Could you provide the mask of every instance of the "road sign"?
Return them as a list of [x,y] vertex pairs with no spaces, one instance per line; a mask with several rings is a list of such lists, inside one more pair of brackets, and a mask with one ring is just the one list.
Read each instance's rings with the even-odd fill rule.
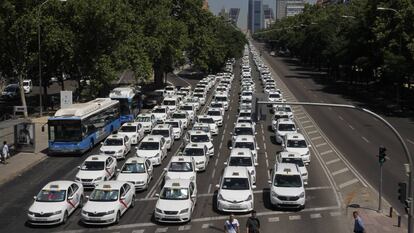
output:
[[60,101],[62,110],[64,108],[70,107],[68,106],[72,105],[72,91],[61,91],[60,94]]

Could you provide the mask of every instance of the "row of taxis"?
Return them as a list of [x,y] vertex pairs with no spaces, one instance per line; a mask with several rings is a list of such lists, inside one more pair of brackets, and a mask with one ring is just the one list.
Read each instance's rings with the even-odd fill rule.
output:
[[[157,220],[167,222],[184,222],[189,221],[196,202],[197,191],[196,180],[196,172],[205,170],[210,157],[214,155],[214,148],[212,142],[212,135],[218,135],[218,126],[222,124],[224,111],[219,111],[221,118],[216,114],[220,106],[224,108],[224,98],[217,99],[215,104],[204,109],[202,115],[196,115],[207,102],[206,96],[213,88],[215,84],[223,80],[225,84],[234,78],[230,72],[208,76],[199,82],[193,92],[189,86],[178,89],[173,86],[166,86],[164,99],[161,105],[154,107],[150,113],[139,114],[135,121],[124,123],[116,133],[109,136],[101,143],[98,154],[87,157],[84,162],[80,165],[73,181],[53,181],[44,186],[36,196],[27,213],[29,225],[50,225],[66,223],[69,217],[77,208],[81,208],[81,220],[84,224],[93,225],[105,225],[119,222],[120,218],[127,210],[135,206],[136,191],[146,190],[153,177],[154,166],[161,165],[175,141],[185,137],[185,148],[178,156],[173,156],[167,167],[165,173],[164,181],[154,213]],[[127,158],[132,148],[135,144],[136,153]],[[118,169],[119,160],[125,160],[124,164]],[[171,207],[179,211],[169,210]]]
[[305,187],[308,183],[308,174],[307,167],[311,159],[309,147],[310,147],[296,125],[295,120],[294,113],[291,106],[284,103],[283,93],[278,87],[276,82],[272,76],[270,69],[266,66],[257,50],[251,44],[251,50],[255,64],[260,74],[259,77],[264,90],[267,95],[269,102],[275,102],[269,106],[270,110],[273,114],[271,125],[277,143],[282,146],[282,151],[277,153],[275,162],[271,174],[271,180],[269,180],[270,190],[270,203],[276,207],[285,208],[297,208],[301,209],[305,208],[306,196],[305,191]]

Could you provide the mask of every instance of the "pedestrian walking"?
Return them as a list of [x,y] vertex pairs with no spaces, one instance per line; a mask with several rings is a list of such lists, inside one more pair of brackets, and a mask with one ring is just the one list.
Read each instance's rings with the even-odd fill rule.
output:
[[228,221],[227,219],[224,225],[224,232],[227,233],[239,233],[239,225],[240,227],[238,220],[234,218],[234,214],[230,214]]
[[363,233],[367,232],[365,231],[365,227],[361,217],[360,217],[358,212],[356,211],[353,212],[354,222],[354,233]]
[[260,222],[258,218],[256,216],[256,211],[254,210],[252,210],[251,215],[252,216],[248,218],[246,225],[246,232],[249,233],[260,233]]
[[9,157],[9,148],[6,141],[4,141],[3,143],[2,154],[1,152],[2,162],[5,164],[7,164],[6,158],[7,160]]

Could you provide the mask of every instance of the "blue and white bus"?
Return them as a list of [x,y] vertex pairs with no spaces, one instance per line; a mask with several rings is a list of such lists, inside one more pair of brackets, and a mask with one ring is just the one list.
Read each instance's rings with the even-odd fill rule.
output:
[[119,100],[120,104],[121,123],[134,121],[134,120],[139,113],[142,105],[141,104],[142,101],[141,92],[132,87],[119,87],[114,89],[110,92],[109,97],[114,100]]
[[119,101],[113,100],[109,98],[98,98],[94,100],[86,103],[73,104],[69,107],[58,110],[53,117],[48,118],[49,146],[49,153],[54,154],[81,154],[88,150],[93,148],[96,144],[104,139],[110,134],[116,130],[118,130],[121,124],[120,119],[120,106]]

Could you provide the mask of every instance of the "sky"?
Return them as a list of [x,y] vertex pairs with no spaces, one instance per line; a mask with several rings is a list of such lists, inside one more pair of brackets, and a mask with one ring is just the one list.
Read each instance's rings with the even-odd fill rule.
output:
[[[243,29],[247,29],[247,20],[248,4],[248,0],[209,0],[210,12],[211,10],[214,14],[218,14],[223,7],[227,9],[228,10],[231,8],[240,8],[240,13],[238,21],[238,26]],[[276,4],[276,0],[263,0],[263,4],[268,4],[270,8],[272,8],[274,12],[275,10]],[[274,14],[275,16],[275,11]]]

